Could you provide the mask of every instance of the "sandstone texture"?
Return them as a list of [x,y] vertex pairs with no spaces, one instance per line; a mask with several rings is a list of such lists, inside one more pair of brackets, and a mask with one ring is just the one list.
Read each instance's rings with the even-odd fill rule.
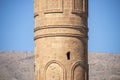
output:
[[[34,56],[33,52],[13,51],[0,51],[0,80],[34,80]],[[89,53],[89,80],[120,80],[120,54],[101,53]]]
[[35,22],[34,29],[34,41],[35,45],[34,49],[35,59],[35,80],[88,80],[88,51],[87,53],[88,43],[88,0],[34,0],[34,18]]

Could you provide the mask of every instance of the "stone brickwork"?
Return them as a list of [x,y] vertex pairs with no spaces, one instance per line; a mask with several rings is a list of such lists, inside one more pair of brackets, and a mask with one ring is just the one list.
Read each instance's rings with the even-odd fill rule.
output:
[[87,47],[88,39],[88,28],[87,24],[88,10],[87,4],[88,6],[88,1],[86,0],[34,0],[34,9],[35,27],[34,32],[35,32],[34,36],[35,44],[35,80],[88,80],[88,56]]

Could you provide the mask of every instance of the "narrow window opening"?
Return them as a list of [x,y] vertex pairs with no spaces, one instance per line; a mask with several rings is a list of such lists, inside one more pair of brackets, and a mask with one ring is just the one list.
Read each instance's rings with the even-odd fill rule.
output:
[[70,52],[67,52],[66,56],[67,54],[67,60],[70,60]]
[[35,73],[35,68],[36,66],[34,62],[34,64],[34,71]]

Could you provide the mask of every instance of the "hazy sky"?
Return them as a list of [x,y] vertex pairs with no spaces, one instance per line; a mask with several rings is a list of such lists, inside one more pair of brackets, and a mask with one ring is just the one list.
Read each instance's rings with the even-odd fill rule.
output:
[[[33,0],[0,0],[0,50],[10,50],[29,51],[34,51],[34,44],[33,37],[34,35],[33,30],[34,26],[33,9]],[[90,52],[107,52],[120,53],[120,0],[89,0],[89,45],[88,47]]]

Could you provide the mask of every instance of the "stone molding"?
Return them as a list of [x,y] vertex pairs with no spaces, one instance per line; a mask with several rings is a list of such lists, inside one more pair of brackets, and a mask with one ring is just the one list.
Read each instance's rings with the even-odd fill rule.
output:
[[65,28],[74,29],[78,30],[84,34],[85,35],[78,34],[64,33],[56,33],[44,34],[38,35],[34,37],[34,40],[41,38],[50,37],[69,37],[82,38],[88,38],[87,34],[88,30],[88,28],[83,26],[78,26],[64,25],[49,25],[51,26],[46,26],[36,27],[34,30],[34,32],[45,29],[58,28]]
[[55,60],[51,60],[53,61],[49,61],[45,66],[44,71],[44,79],[46,80],[46,72],[49,66],[54,63],[60,66],[63,70],[63,80],[66,80],[66,71],[64,65],[60,62]]
[[55,33],[57,34],[53,33],[55,34],[48,34],[38,35],[34,37],[34,40],[36,40],[40,38],[53,37],[68,37],[81,38],[88,38],[88,36],[86,35],[75,34],[65,33]]
[[83,30],[87,33],[88,32],[88,28],[85,26],[76,26],[72,25],[74,26],[70,25],[50,25],[46,26],[43,26],[37,27],[34,29],[34,33],[35,32],[39,30],[45,29],[56,28],[68,28],[72,29]]

